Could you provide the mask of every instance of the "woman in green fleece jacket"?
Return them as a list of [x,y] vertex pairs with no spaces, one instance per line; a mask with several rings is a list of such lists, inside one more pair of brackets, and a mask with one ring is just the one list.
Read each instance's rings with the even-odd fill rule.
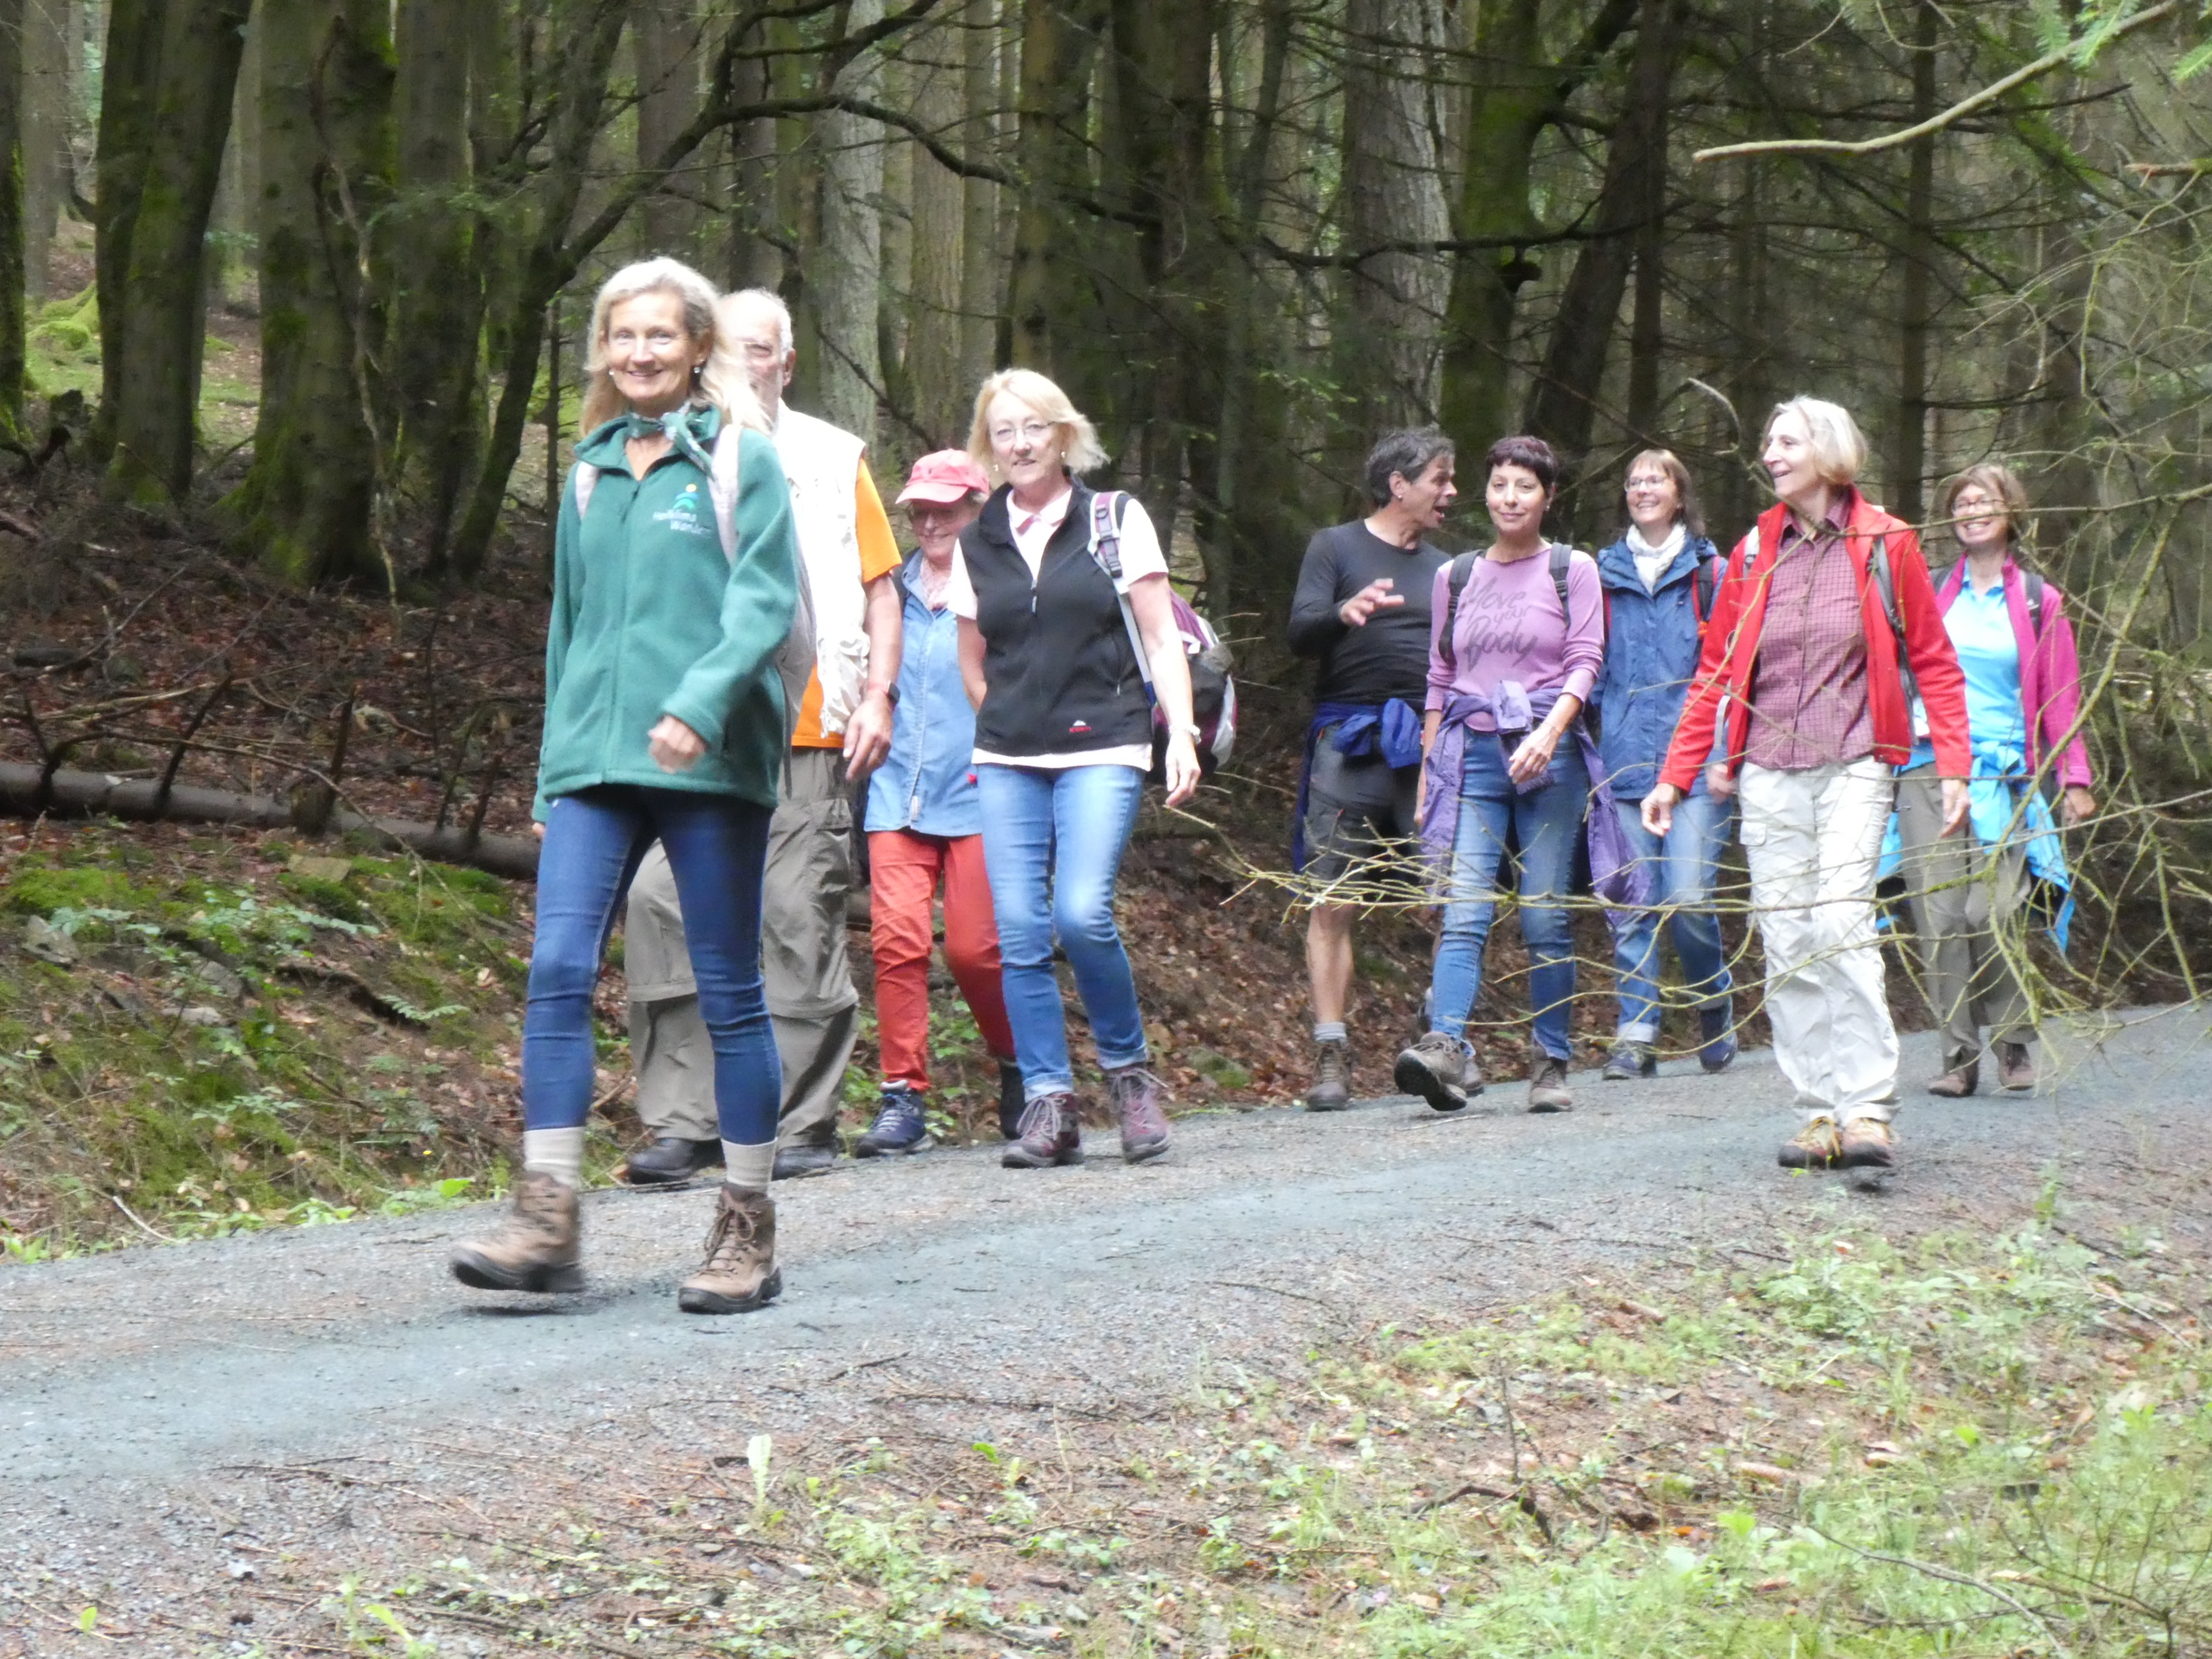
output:
[[677,880],[702,1014],[711,1037],[726,1172],[703,1265],[678,1294],[686,1312],[732,1313],[760,1306],[779,1292],[770,1183],[781,1080],[760,979],[761,884],[785,727],[775,660],[795,615],[799,566],[788,485],[741,365],[716,336],[712,284],[677,261],[658,258],[620,270],[601,290],[594,311],[582,438],[556,525],[554,594],[547,648],[547,701],[536,807],[543,842],[523,1052],[524,1150],[512,1214],[493,1236],[458,1247],[451,1263],[461,1282],[482,1288],[552,1292],[581,1287],[578,1191],[583,1133],[595,1081],[589,1000],[612,920],[640,860],[656,838],[664,845]]

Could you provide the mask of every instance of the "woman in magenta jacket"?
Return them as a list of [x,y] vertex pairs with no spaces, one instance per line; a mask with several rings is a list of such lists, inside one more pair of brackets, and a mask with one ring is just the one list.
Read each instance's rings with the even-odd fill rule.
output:
[[2079,728],[2079,675],[2075,641],[2060,590],[2037,575],[2022,571],[2013,554],[2014,526],[2026,523],[2026,493],[2009,467],[1986,462],[1967,469],[1944,486],[1936,516],[1948,520],[1964,557],[1936,581],[1936,598],[1962,670],[1973,755],[1971,833],[1942,837],[1932,748],[1923,737],[1899,777],[1897,815],[1911,915],[1924,969],[1926,995],[1944,1031],[1942,1068],[1928,1091],[1945,1098],[1973,1095],[1979,1084],[1982,1029],[1991,1032],[2002,1088],[2022,1092],[2035,1087],[2035,1028],[2018,970],[2024,943],[2019,923],[2030,886],[2024,803],[2046,777],[2062,787],[2061,816],[2074,823],[2094,811],[2088,756]]

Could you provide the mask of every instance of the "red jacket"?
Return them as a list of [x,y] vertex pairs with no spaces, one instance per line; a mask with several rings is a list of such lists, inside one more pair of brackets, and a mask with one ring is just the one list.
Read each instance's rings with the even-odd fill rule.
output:
[[[1966,778],[1972,769],[1963,679],[1915,531],[1852,490],[1843,541],[1856,567],[1867,650],[1867,690],[1877,758],[1894,766],[1907,762],[1915,742],[1897,659],[1897,640],[1871,569],[1872,541],[1883,537],[1912,671],[1927,715],[1939,776]],[[1725,697],[1727,712],[1726,753],[1732,774],[1743,765],[1750,720],[1748,701],[1771,576],[1788,509],[1777,503],[1757,522],[1760,554],[1748,578],[1743,570],[1747,537],[1732,550],[1715,593],[1697,676],[1689,690],[1660,779],[1686,794],[1714,747],[1714,727]]]

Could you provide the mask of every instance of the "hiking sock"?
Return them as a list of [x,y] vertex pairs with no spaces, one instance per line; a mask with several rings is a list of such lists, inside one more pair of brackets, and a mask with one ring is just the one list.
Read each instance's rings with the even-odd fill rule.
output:
[[523,1163],[525,1172],[549,1173],[573,1190],[581,1186],[581,1167],[585,1135],[583,1126],[524,1131],[523,1138]]
[[726,1140],[721,1141],[726,1184],[758,1193],[766,1192],[772,1179],[777,1144],[774,1141],[755,1145],[741,1144]]
[[1318,1043],[1343,1043],[1347,1040],[1346,1022],[1338,1020],[1332,1022],[1315,1022],[1313,1027],[1314,1040]]

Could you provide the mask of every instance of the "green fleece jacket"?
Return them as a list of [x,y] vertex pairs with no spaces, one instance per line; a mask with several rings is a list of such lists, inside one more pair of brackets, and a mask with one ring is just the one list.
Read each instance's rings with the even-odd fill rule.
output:
[[[563,493],[556,533],[554,594],[547,641],[547,699],[535,817],[543,821],[553,798],[601,784],[621,784],[734,796],[773,806],[785,737],[782,689],[772,659],[789,631],[796,607],[798,552],[788,484],[770,438],[748,429],[741,435],[734,558],[724,556],[705,472],[674,450],[637,480],[626,467],[622,421],[604,424],[579,442],[577,457],[601,468],[585,518],[578,518],[573,478]],[[664,714],[679,718],[704,741],[708,753],[686,772],[664,772],[648,753],[648,733]],[[717,410],[700,410],[690,419],[701,454],[709,454],[721,421]]]

